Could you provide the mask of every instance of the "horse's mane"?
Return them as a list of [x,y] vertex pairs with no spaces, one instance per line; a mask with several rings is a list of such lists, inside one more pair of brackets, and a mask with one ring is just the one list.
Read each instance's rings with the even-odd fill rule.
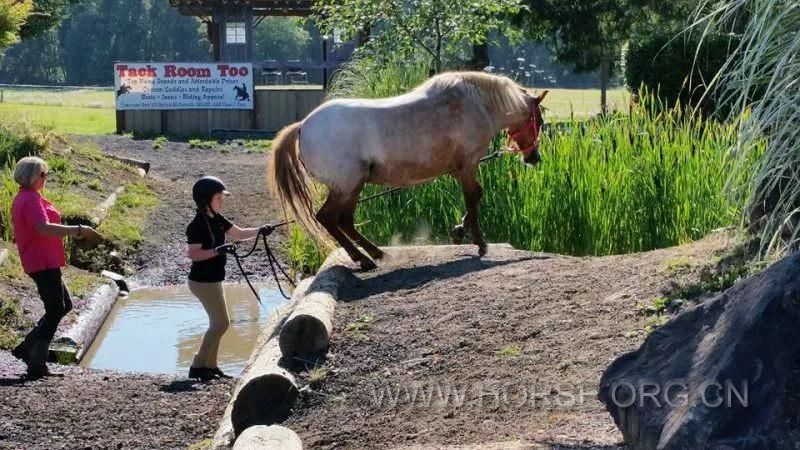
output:
[[463,87],[468,96],[485,104],[490,111],[496,113],[510,113],[527,110],[527,104],[523,95],[524,90],[509,78],[480,72],[448,72],[434,76],[415,89],[415,91],[424,90],[436,92],[445,92],[459,87]]

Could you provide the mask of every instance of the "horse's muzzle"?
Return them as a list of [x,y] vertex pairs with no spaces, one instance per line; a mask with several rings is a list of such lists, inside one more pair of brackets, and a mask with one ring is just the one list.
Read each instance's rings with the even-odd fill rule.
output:
[[535,149],[530,152],[524,156],[523,160],[526,164],[530,165],[534,165],[538,164],[541,160],[541,156],[539,150]]

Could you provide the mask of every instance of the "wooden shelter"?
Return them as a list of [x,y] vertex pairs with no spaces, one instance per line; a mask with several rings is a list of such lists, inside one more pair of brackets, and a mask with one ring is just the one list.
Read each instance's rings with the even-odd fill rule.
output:
[[230,61],[253,62],[254,58],[253,47],[253,30],[265,16],[307,16],[311,14],[312,0],[169,0],[171,6],[175,7],[183,15],[200,17],[202,21],[206,23],[208,36],[213,46],[213,56],[215,61]]
[[[342,59],[341,55],[329,63],[330,50],[327,40],[323,40],[322,63],[293,63],[297,70],[322,70],[322,85],[297,84],[261,86],[253,88],[253,110],[186,109],[182,110],[133,110],[117,111],[117,131],[147,134],[161,134],[182,135],[249,132],[271,134],[296,121],[301,120],[324,101],[329,75]],[[169,0],[170,5],[183,15],[198,17],[206,24],[208,36],[213,48],[213,61],[253,63],[253,84],[258,85],[269,70],[262,62],[255,59],[254,48],[254,28],[267,16],[309,16],[312,11],[313,0]]]

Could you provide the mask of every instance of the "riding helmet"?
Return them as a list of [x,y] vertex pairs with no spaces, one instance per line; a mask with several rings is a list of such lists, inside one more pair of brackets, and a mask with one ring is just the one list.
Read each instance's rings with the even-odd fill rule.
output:
[[199,209],[203,210],[210,205],[211,200],[214,195],[218,193],[229,194],[224,184],[219,178],[212,176],[204,176],[196,181],[193,187],[192,192],[194,201]]

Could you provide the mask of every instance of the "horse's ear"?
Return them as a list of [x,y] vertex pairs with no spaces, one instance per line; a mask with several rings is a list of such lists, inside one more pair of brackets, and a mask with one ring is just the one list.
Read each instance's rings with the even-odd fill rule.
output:
[[537,102],[540,103],[541,103],[549,92],[549,90],[545,90],[537,97]]

